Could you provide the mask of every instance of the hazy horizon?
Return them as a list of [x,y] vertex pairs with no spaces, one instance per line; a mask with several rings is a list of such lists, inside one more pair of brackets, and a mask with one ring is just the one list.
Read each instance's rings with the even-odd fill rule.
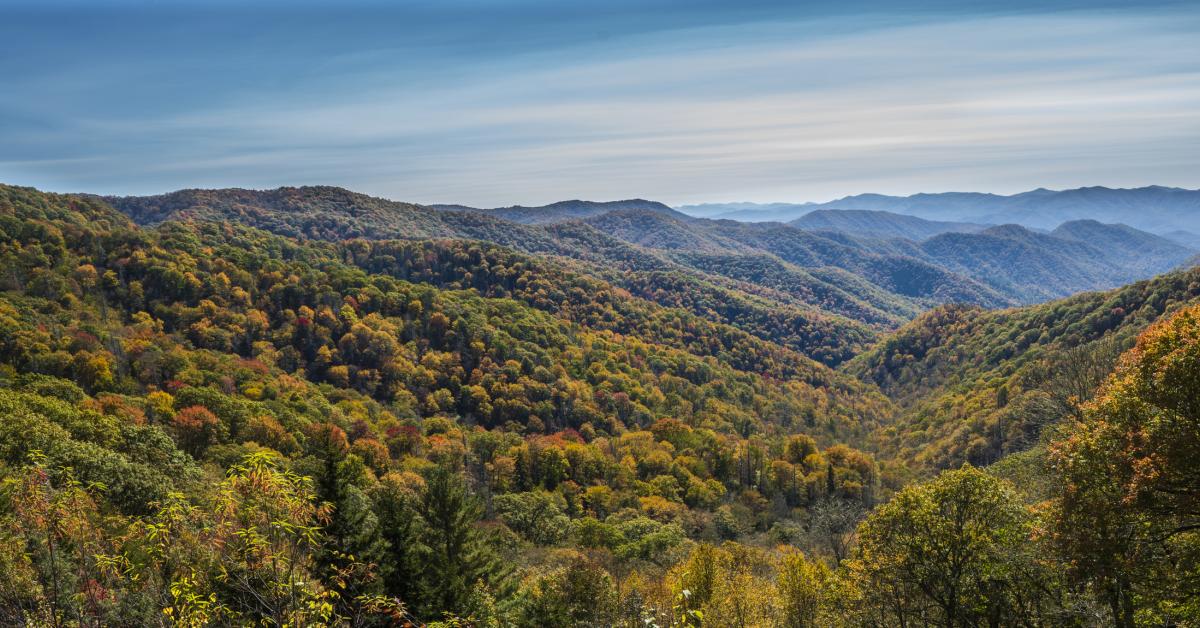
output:
[[198,186],[192,185],[142,193],[124,193],[120,192],[100,193],[85,189],[55,188],[44,188],[17,181],[0,181],[0,183],[35,188],[43,191],[64,194],[99,194],[103,196],[124,197],[158,196],[188,190],[244,189],[258,191],[268,191],[283,188],[334,187],[390,201],[413,203],[426,206],[443,205],[458,205],[481,209],[496,209],[514,207],[538,207],[557,203],[577,201],[602,203],[635,200],[658,202],[678,210],[694,207],[743,205],[756,207],[820,205],[857,196],[885,196],[901,198],[917,195],[964,194],[981,194],[1008,197],[1041,190],[1052,192],[1070,191],[1079,189],[1100,188],[1112,190],[1132,190],[1150,188],[1161,188],[1200,193],[1200,188],[1192,188],[1151,184],[1139,186],[1119,187],[1099,184],[1067,188],[1050,188],[1043,186],[1019,189],[1014,192],[1000,192],[985,190],[950,189],[942,190],[924,190],[907,194],[891,194],[873,191],[854,192],[831,197],[795,200],[747,201],[734,199],[722,200],[718,199],[684,203],[668,203],[656,198],[634,195],[592,198],[564,197],[540,203],[470,204],[453,201],[439,201],[425,202],[408,198],[374,194],[348,186],[334,183],[296,183],[267,186]]

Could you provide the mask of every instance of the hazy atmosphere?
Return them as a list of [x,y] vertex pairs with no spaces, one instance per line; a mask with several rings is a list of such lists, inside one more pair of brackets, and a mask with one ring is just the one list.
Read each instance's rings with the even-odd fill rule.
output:
[[266,3],[253,8],[234,2],[9,2],[0,21],[0,178],[60,191],[143,194],[188,187],[251,187],[327,183],[399,200],[479,205],[540,204],[565,198],[651,198],[672,204],[718,201],[820,201],[860,192],[900,194],[962,190],[1010,193],[1040,187],[1169,185],[1200,188],[1200,38],[1195,37],[1200,11],[1194,3],[1034,2],[801,3],[555,2]]

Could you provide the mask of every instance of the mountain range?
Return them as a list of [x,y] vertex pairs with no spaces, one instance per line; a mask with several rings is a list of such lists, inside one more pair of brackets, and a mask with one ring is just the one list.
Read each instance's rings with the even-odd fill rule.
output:
[[[971,604],[1016,600],[994,617],[1032,617],[1031,625],[1091,625],[1105,606],[1076,566],[1107,546],[1106,524],[1119,516],[1136,541],[1139,605],[1174,614],[1196,597],[1194,582],[1180,577],[1198,545],[1193,501],[1176,505],[1195,473],[1200,270],[1190,265],[1195,249],[1130,226],[1078,218],[1048,229],[930,220],[880,212],[824,210],[801,225],[694,218],[646,201],[562,204],[503,210],[422,206],[326,187],[190,190],[149,197],[62,195],[0,184],[0,469],[4,482],[0,616],[17,625],[55,604],[84,623],[155,624],[184,611],[195,623],[268,623],[279,617],[341,625],[423,625],[417,618],[489,616],[489,625],[644,625],[647,608],[684,609],[693,590],[778,619],[781,600],[818,600],[819,625],[870,625],[883,614],[899,576],[866,571],[899,559],[940,565],[926,548],[1003,542],[1003,549],[957,551],[946,569],[993,575]],[[902,596],[916,618],[934,609],[915,585]],[[787,622],[750,619],[746,625],[808,625],[811,612]],[[1142,502],[1122,496],[1150,481]],[[953,521],[968,512],[969,535]]]
[[1039,229],[1051,229],[1064,222],[1083,219],[1091,219],[1109,223],[1121,223],[1156,233],[1184,230],[1194,233],[1200,232],[1200,191],[1160,186],[1120,189],[1095,186],[1058,191],[1041,188],[1012,195],[955,192],[914,194],[909,196],[892,196],[877,194],[859,194],[821,203],[773,203],[769,204],[737,203],[680,206],[679,210],[690,215],[748,221],[792,221],[814,211],[830,209],[880,211],[892,212],[931,220],[985,224],[1013,223]]
[[[639,200],[608,202],[567,201],[544,206],[483,209],[446,205],[435,207],[379,199],[328,186],[266,190],[189,190],[153,197],[112,197],[104,199],[143,225],[174,219],[233,220],[284,235],[320,239],[459,238],[487,241],[531,253],[560,256],[628,289],[642,291],[665,303],[691,302],[694,314],[707,317],[714,309],[694,297],[699,291],[718,301],[739,302],[738,312],[756,311],[766,318],[774,301],[784,305],[769,317],[784,316],[791,327],[836,330],[853,346],[876,330],[893,326],[939,303],[960,302],[992,307],[1031,303],[1084,291],[1110,288],[1179,267],[1197,253],[1193,248],[1130,227],[1089,220],[1066,222],[1047,234],[1020,226],[935,221],[879,211],[818,210],[789,224],[693,218],[655,202]],[[849,348],[823,344],[819,346],[798,345],[799,350],[827,361],[844,359]],[[746,315],[721,317],[727,323],[745,326]],[[670,287],[664,286],[667,274],[675,277]]]
[[[1017,376],[1032,363],[1022,358],[1047,345],[1091,343],[1115,329],[1137,331],[1176,302],[1195,297],[1194,270],[1165,275],[1145,283],[1134,281],[1188,267],[1196,252],[1179,232],[1171,239],[1128,226],[1087,219],[1067,221],[1048,231],[1019,226],[930,220],[881,210],[814,210],[788,224],[696,218],[646,200],[607,202],[567,201],[544,206],[485,209],[445,205],[432,207],[371,197],[339,188],[319,186],[268,190],[185,190],[160,196],[49,198],[23,188],[5,188],[20,212],[54,218],[84,216],[78,223],[124,228],[122,221],[161,231],[179,225],[243,225],[302,242],[329,243],[345,249],[338,255],[367,271],[451,289],[470,287],[486,295],[509,297],[535,311],[716,359],[738,370],[760,368],[827,388],[853,388],[833,366],[879,388],[898,405],[894,415],[902,433],[917,433],[907,422],[941,426],[916,440],[876,442],[878,449],[940,467],[957,461],[988,462],[1015,448],[1028,447],[1033,423],[1008,436],[957,424],[949,411],[963,386],[975,394],[990,394],[988,380]],[[1063,298],[1068,300],[1018,309],[1011,307]]]

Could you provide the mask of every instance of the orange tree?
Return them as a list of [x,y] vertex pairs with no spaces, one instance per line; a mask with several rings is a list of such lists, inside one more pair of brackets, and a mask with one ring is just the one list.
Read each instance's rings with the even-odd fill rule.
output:
[[1195,623],[1200,620],[1200,512],[1200,307],[1192,307],[1146,330],[1080,420],[1066,427],[1051,449],[1051,460],[1063,487],[1056,501],[1055,538],[1070,560],[1075,575],[1109,605],[1115,625]]

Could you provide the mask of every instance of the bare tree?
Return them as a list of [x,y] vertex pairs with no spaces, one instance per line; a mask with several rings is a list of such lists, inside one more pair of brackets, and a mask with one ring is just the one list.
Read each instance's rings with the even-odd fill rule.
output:
[[1041,376],[1041,388],[1046,391],[1064,416],[1078,417],[1081,405],[1093,397],[1097,389],[1113,370],[1125,346],[1124,342],[1111,335],[1094,342],[1064,349],[1045,359],[1039,372]]
[[836,565],[847,557],[858,525],[865,516],[866,511],[862,503],[856,500],[838,499],[830,497],[817,502],[809,508],[809,519],[808,532],[813,546],[827,549],[833,556]]

